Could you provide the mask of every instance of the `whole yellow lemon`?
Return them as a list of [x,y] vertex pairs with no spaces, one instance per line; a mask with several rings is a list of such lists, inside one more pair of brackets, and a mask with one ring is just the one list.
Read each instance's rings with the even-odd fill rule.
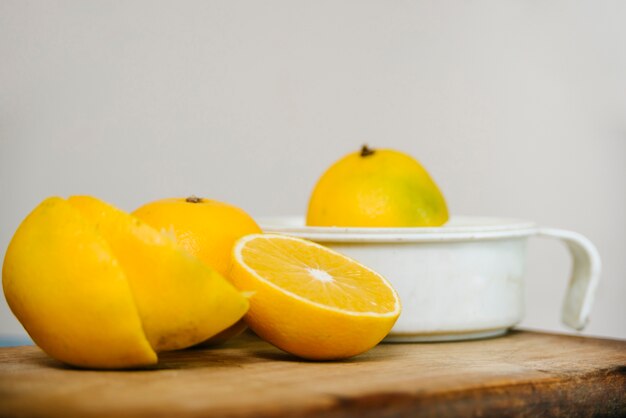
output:
[[448,220],[448,209],[443,195],[429,174],[419,162],[405,153],[388,149],[371,149],[364,145],[359,152],[348,154],[330,167],[318,181],[310,198],[306,222],[310,226],[392,227],[440,226]]
[[167,198],[147,203],[134,211],[133,215],[155,228],[173,237],[181,248],[203,261],[227,278],[230,266],[231,251],[236,240],[245,235],[262,232],[260,228],[251,216],[241,209],[230,204],[214,200],[192,196],[187,198]]

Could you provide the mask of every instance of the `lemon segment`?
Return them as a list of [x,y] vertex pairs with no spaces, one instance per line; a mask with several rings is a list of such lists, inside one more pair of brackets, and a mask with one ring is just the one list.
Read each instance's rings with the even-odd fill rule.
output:
[[19,227],[10,243],[5,256],[2,273],[4,295],[11,309],[37,345],[53,358],[79,367],[100,368],[119,368],[143,366],[156,363],[157,357],[145,336],[126,275],[108,244],[95,227],[64,199],[53,197],[45,200],[31,212]]
[[233,267],[230,275],[231,279],[240,290],[250,292],[250,309],[245,317],[246,323],[262,338],[287,352],[307,359],[324,360],[347,358],[365,352],[380,342],[392,328],[400,313],[400,301],[395,291],[383,277],[355,261],[318,244],[292,237],[267,234],[253,234],[239,240],[233,250]]
[[239,320],[247,310],[248,302],[229,282],[202,262],[177,247],[175,242],[137,218],[90,196],[73,196],[67,200],[96,226],[108,243],[127,276],[145,333],[152,347],[157,351],[181,349],[199,343],[231,326]]

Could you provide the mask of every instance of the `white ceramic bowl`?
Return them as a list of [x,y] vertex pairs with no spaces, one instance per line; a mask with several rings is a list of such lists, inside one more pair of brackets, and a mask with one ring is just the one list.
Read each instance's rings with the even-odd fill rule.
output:
[[579,330],[586,325],[600,273],[600,258],[594,245],[582,235],[569,231],[539,227],[532,222],[510,219],[473,217],[454,217],[443,227],[405,228],[307,227],[301,217],[274,217],[260,220],[261,228],[266,232],[285,234],[304,238],[321,243],[359,261],[377,271],[388,279],[399,293],[404,309],[386,341],[438,341],[480,338],[503,334],[522,319],[524,310],[523,283],[527,239],[532,236],[552,237],[563,241],[569,249],[573,260],[572,273],[562,311],[562,321],[570,327]]

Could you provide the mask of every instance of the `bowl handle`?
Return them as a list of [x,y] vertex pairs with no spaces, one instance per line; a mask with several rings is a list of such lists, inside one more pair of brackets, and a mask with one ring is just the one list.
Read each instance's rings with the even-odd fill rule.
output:
[[581,330],[587,325],[594,298],[595,291],[599,281],[601,270],[601,260],[598,252],[594,244],[584,236],[576,232],[551,228],[539,228],[537,235],[541,237],[555,238],[561,240],[568,248],[572,258],[572,272],[564,300],[561,319],[564,324],[576,330]]

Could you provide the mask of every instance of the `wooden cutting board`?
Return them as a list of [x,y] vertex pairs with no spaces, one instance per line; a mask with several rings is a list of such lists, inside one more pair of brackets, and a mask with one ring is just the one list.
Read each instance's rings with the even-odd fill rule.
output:
[[462,416],[626,416],[626,341],[607,340],[517,331],[501,338],[469,342],[414,344],[382,344],[365,354],[348,361],[323,363],[298,360],[249,335],[219,348],[183,351],[163,354],[159,365],[153,369],[132,371],[88,371],[69,368],[49,358],[36,347],[0,348],[0,417],[280,417],[287,416],[310,417],[383,417],[417,415],[429,417]]

